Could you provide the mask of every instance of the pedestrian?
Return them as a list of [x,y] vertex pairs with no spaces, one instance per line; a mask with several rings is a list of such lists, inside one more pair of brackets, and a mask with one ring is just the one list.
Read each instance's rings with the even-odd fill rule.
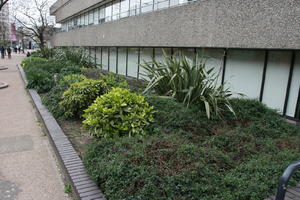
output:
[[3,60],[5,56],[5,49],[2,45],[0,49],[1,57]]
[[18,49],[19,55],[21,52],[21,46],[19,46]]
[[16,47],[14,47],[14,52],[17,53],[18,48]]
[[7,50],[8,58],[11,59],[11,53],[12,51],[10,47],[8,47]]
[[27,57],[30,57],[31,55],[29,51],[27,53]]

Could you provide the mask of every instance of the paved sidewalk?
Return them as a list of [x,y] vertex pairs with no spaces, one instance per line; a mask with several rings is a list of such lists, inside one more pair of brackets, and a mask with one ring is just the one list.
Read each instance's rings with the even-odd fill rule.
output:
[[23,81],[15,65],[20,62],[24,56],[22,55],[12,55],[12,60],[0,59],[0,66],[9,67],[5,71],[0,70],[0,82],[5,82],[9,84],[9,88],[0,89],[0,200],[61,200],[70,199],[64,192],[64,186],[49,142],[42,130],[36,116],[36,112],[32,104],[29,96],[26,92]]

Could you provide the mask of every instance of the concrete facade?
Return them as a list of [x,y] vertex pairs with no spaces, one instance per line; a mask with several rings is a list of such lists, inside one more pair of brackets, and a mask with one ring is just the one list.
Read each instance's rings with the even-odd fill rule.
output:
[[[54,46],[134,46],[139,47],[143,46],[152,47],[156,46],[163,47],[205,47],[228,48],[250,48],[273,49],[300,49],[300,24],[298,20],[300,17],[300,0],[249,0],[245,1],[239,0],[202,0],[204,1],[193,2],[180,6],[125,18],[118,20],[97,25],[93,25],[67,32],[57,33],[53,39]],[[74,14],[99,2],[99,0],[82,1],[78,0],[74,0],[66,5],[56,10],[55,14],[59,22]]]

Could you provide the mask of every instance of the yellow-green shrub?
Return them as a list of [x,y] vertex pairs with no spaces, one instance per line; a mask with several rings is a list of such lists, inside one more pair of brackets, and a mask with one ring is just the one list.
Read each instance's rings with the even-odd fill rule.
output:
[[88,106],[92,104],[95,99],[99,96],[106,93],[107,91],[107,87],[106,83],[101,80],[98,80],[86,79],[80,82],[74,83],[63,93],[62,100],[60,103],[60,105],[63,111],[66,118],[75,118],[80,117],[83,112],[84,109],[88,108]]
[[143,97],[135,93],[131,93],[128,89],[117,88],[113,88],[110,92],[97,98],[93,104],[87,109],[83,115],[85,119],[83,122],[85,128],[91,131],[92,135],[97,138],[113,138],[123,136],[134,136],[138,135],[142,136],[145,135],[145,129],[153,119],[153,107],[148,104]]

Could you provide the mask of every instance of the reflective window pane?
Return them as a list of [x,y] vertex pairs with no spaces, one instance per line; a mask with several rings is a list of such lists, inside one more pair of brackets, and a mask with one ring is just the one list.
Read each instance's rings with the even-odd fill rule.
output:
[[143,13],[152,11],[153,7],[153,0],[141,0],[141,7],[142,5],[141,10],[142,14]]
[[96,50],[96,63],[98,68],[101,68],[101,47],[97,47]]
[[138,52],[139,52],[138,48],[129,48],[128,55],[128,76],[135,77],[137,77],[138,69]]
[[[153,60],[153,48],[141,48],[140,51],[140,64],[142,64],[142,65],[146,63],[152,62]],[[139,78],[142,79],[149,80],[147,76],[147,72],[141,65],[140,68],[139,73],[140,71]]]
[[89,14],[88,21],[89,19],[88,24],[90,25],[94,23],[94,14],[93,16],[94,12],[92,11],[90,11]]
[[87,26],[88,24],[88,13],[85,13],[84,16],[84,25]]
[[121,1],[120,12],[120,18],[128,17],[129,15],[129,0],[123,0]]
[[130,0],[130,16],[132,16],[136,15],[140,13],[140,0]]
[[179,0],[170,0],[170,6],[175,6],[179,4]]
[[116,47],[110,47],[109,50],[110,50],[109,59],[109,71],[114,72],[112,73],[116,73],[117,69],[116,71]]
[[98,24],[99,22],[99,9],[95,9],[94,12],[94,24]]
[[106,47],[102,47],[102,69],[107,70],[108,70],[108,48]]
[[169,0],[154,0],[154,10],[156,10],[169,7]]
[[118,74],[125,75],[126,75],[126,48],[118,48]]
[[155,48],[155,57],[154,57],[157,62],[164,62],[165,60],[164,56],[163,55],[163,51],[167,56],[171,56],[171,48]]
[[105,21],[105,8],[103,7],[102,6],[99,10],[99,23],[104,23]]
[[114,1],[113,3],[112,10],[113,8],[112,12],[113,10],[112,19],[112,20],[116,20],[120,18],[119,16],[120,14],[120,2],[118,1]]
[[105,20],[106,22],[111,21],[112,9],[112,5],[107,5],[107,7],[105,9]]

